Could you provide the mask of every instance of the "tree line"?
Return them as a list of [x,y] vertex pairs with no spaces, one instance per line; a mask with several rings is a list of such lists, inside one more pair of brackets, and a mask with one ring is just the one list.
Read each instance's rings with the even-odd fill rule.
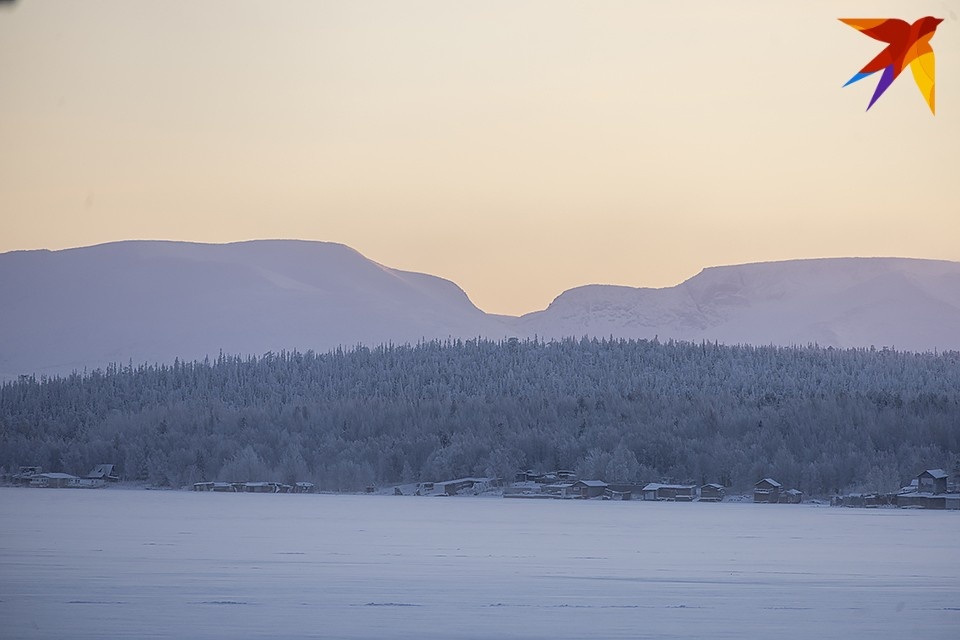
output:
[[586,338],[557,341],[448,340],[401,346],[359,347],[326,353],[280,352],[251,357],[221,355],[212,361],[122,366],[52,378],[23,377],[0,385],[0,468],[10,473],[19,465],[42,465],[46,470],[84,473],[97,463],[115,463],[124,477],[173,487],[203,480],[240,481],[248,480],[313,481],[323,490],[356,490],[365,486],[481,475],[512,478],[517,470],[575,469],[582,477],[621,482],[655,481],[718,482],[743,490],[765,475],[818,496],[849,490],[893,490],[925,467],[960,467],[960,353],[922,354],[884,350],[751,346]]

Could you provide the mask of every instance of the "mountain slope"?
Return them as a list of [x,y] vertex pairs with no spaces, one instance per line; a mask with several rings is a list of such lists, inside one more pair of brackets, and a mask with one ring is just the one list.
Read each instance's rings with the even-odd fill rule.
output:
[[710,268],[674,287],[654,289],[591,285],[564,292],[546,310],[522,316],[517,323],[517,330],[549,337],[584,335],[694,340],[717,340],[724,343],[803,345],[811,343],[839,347],[888,347],[913,351],[960,349],[960,262],[888,258],[842,258],[787,261]]
[[230,354],[260,354],[270,350],[291,349],[324,351],[335,348],[456,336],[505,335],[509,329],[474,306],[459,286],[434,276],[389,269],[340,244],[297,241],[258,241],[221,245],[135,241],[60,251],[29,251],[0,254],[0,298],[6,302],[0,321],[0,374],[7,379],[23,372],[50,374],[103,366],[111,362],[170,362],[176,357],[189,360],[217,355],[219,349]]
[[560,295],[547,309],[516,318],[483,313],[453,282],[428,275],[389,269],[345,246],[320,242],[273,240],[220,245],[153,241],[129,241],[61,251],[23,251],[0,254],[0,380],[26,373],[57,374],[100,367],[112,362],[168,362],[227,354],[257,354],[284,349],[326,351],[334,348],[450,337],[608,337],[706,340],[735,343],[853,347],[885,346],[905,350],[960,350],[960,263],[896,258],[857,258],[802,260],[709,268],[677,286],[659,289],[596,285],[575,288]]

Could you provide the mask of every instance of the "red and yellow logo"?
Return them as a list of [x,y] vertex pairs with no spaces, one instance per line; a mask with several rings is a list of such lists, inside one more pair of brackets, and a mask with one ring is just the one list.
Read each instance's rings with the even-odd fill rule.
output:
[[868,111],[905,68],[909,65],[916,83],[931,110],[935,115],[935,61],[934,52],[929,43],[942,19],[927,16],[911,24],[899,19],[839,19],[844,23],[879,41],[887,43],[887,47],[848,81],[845,87],[882,70],[881,78],[867,108]]

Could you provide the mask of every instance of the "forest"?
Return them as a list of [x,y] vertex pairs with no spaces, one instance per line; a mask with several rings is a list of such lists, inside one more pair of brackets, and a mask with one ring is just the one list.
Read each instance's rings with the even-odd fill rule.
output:
[[810,494],[824,496],[843,491],[893,491],[924,468],[960,469],[960,352],[926,353],[810,347],[742,346],[586,338],[560,341],[453,340],[401,346],[358,347],[326,353],[286,352],[164,365],[121,365],[49,379],[26,376],[0,385],[0,471],[13,472],[20,465],[42,465],[45,470],[82,474],[98,463],[116,463],[123,478],[176,487],[204,480],[313,481],[323,490],[352,491],[371,485],[448,479],[473,475],[512,478],[518,470],[575,469],[581,477],[619,482],[674,481],[723,484],[743,491],[765,475]]

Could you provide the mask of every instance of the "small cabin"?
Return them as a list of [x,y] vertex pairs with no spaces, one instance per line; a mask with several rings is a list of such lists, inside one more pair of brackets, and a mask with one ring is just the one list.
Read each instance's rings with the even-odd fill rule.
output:
[[598,480],[580,480],[573,484],[572,489],[579,494],[580,497],[586,499],[591,498],[602,497],[609,485],[605,482]]
[[643,500],[650,501],[692,501],[696,496],[696,486],[692,485],[666,484],[656,483],[649,483],[642,488]]
[[467,492],[474,494],[479,494],[489,490],[499,484],[498,478],[488,477],[467,477],[436,484],[437,486],[445,495],[452,496]]
[[778,503],[782,486],[779,482],[771,478],[764,478],[755,484],[754,495],[754,503]]
[[725,496],[725,489],[722,485],[714,483],[709,483],[700,487],[700,502],[721,502]]
[[797,489],[790,489],[780,493],[779,502],[785,504],[800,504],[802,501],[803,492]]
[[566,482],[561,482],[548,485],[544,485],[541,490],[541,493],[551,496],[564,499],[568,498],[579,497],[580,493],[578,489],[575,489],[574,483]]
[[948,475],[943,469],[930,469],[924,471],[916,476],[917,493],[927,493],[935,495],[941,494],[947,492],[947,483]]
[[519,471],[515,476],[515,482],[542,482],[545,474],[538,473],[533,470]]
[[226,492],[236,492],[237,490],[234,484],[225,482],[215,482],[207,481],[205,482],[200,482],[194,483],[193,488],[194,491]]

